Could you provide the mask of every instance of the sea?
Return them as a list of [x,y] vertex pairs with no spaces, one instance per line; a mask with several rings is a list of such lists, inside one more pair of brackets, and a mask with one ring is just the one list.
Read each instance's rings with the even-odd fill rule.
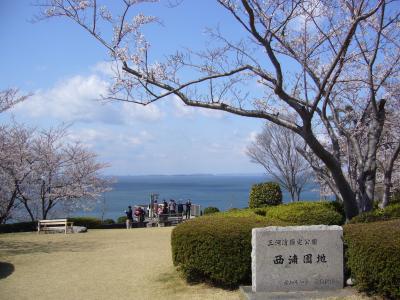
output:
[[[189,198],[192,203],[200,205],[202,209],[212,206],[216,207],[222,211],[234,208],[244,208],[248,206],[249,193],[252,185],[258,183],[269,181],[271,178],[265,175],[220,175],[202,174],[200,175],[160,175],[138,176],[122,176],[114,177],[115,181],[112,186],[112,190],[103,194],[98,204],[90,211],[85,211],[75,212],[74,215],[85,216],[92,216],[106,219],[110,218],[114,220],[123,215],[128,206],[141,205],[148,205],[150,201],[150,194],[158,194],[159,201],[173,199],[176,201],[186,202]],[[315,201],[320,199],[319,186],[315,184],[308,184],[300,196],[303,201]],[[283,202],[290,202],[290,196],[287,191],[283,190]]]

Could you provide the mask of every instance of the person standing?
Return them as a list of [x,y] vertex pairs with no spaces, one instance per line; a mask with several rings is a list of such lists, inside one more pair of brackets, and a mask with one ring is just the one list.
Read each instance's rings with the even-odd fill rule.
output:
[[138,216],[139,226],[141,226],[141,228],[144,224],[145,216],[145,212],[143,208],[141,207],[139,207],[138,210]]
[[183,215],[183,203],[182,205],[181,201],[179,201],[177,207],[178,211],[178,215],[179,213],[182,217]]
[[163,214],[168,214],[169,210],[168,209],[168,204],[166,200],[164,198],[163,203]]
[[158,208],[159,208],[157,200],[155,200],[153,204],[153,216],[156,217],[157,217],[158,213]]
[[190,199],[186,202],[185,207],[186,219],[190,219],[191,213],[191,203]]
[[176,205],[174,200],[172,199],[170,199],[169,206],[169,213],[171,214],[175,214],[176,212]]
[[132,228],[133,218],[133,212],[131,206],[128,206],[128,210],[126,211],[125,211],[127,218],[126,223],[126,227],[127,229],[131,229]]

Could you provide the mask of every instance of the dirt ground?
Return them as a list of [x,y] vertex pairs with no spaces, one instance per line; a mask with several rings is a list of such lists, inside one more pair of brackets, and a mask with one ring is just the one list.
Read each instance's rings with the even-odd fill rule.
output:
[[[171,227],[165,228],[148,228],[127,230],[123,229],[105,230],[91,230],[87,233],[79,234],[46,234],[26,233],[0,234],[0,299],[98,299],[240,299],[239,291],[227,291],[202,284],[198,285],[188,285],[179,276],[172,265],[170,241]],[[347,300],[366,299],[361,297],[351,297]]]

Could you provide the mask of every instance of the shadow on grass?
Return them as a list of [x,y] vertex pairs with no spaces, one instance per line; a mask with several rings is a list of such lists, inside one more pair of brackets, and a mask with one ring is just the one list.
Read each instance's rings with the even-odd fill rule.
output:
[[8,241],[0,241],[0,254],[4,256],[12,256],[24,254],[41,253],[48,253],[64,251],[65,252],[85,252],[90,251],[96,247],[92,242],[63,241],[47,241],[43,242],[21,241],[12,240]]
[[6,278],[7,277],[13,273],[15,269],[13,264],[5,262],[0,262],[0,279]]
[[170,270],[172,271],[161,273],[160,273],[156,279],[156,283],[157,282],[163,285],[165,290],[174,293],[180,293],[184,292],[187,288],[185,280],[180,276],[179,272],[175,270]]

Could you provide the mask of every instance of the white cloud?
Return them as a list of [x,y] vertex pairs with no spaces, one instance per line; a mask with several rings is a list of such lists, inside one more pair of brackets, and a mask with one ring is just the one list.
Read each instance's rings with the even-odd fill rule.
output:
[[99,62],[91,68],[92,71],[97,74],[104,75],[109,77],[113,77],[114,76],[118,73],[118,69],[121,69],[121,64],[118,63],[114,61],[102,61],[100,62]]
[[131,124],[136,121],[154,121],[158,120],[162,117],[162,113],[156,105],[147,106],[145,107],[134,104],[126,103],[103,103],[99,101],[100,96],[107,94],[108,82],[95,75],[91,75],[87,77],[81,76],[75,76],[56,84],[53,88],[46,90],[38,91],[28,100],[16,106],[14,112],[23,114],[32,118],[53,118],[60,122],[96,122],[116,124]]
[[135,121],[156,121],[162,118],[164,115],[156,104],[150,104],[145,106],[137,104],[124,102],[122,105],[123,116],[125,123],[130,124]]
[[127,150],[135,148],[148,142],[153,140],[153,136],[148,132],[144,130],[136,132],[130,130],[126,130],[116,131],[115,128],[106,127],[96,128],[97,129],[90,128],[76,129],[71,131],[68,137],[70,141],[76,142],[80,142],[86,146],[93,149],[98,148],[109,150],[113,152],[117,149],[123,150]]

